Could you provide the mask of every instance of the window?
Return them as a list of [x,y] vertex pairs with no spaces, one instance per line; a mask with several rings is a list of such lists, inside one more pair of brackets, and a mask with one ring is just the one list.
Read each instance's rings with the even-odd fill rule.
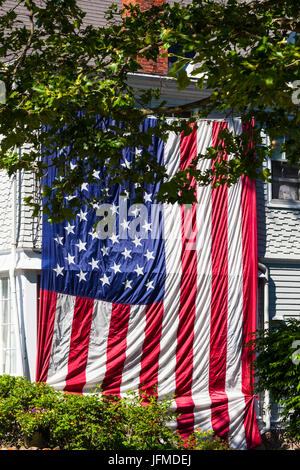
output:
[[300,206],[300,171],[299,166],[287,164],[285,152],[281,152],[281,146],[284,141],[284,137],[283,139],[279,139],[274,142],[274,149],[271,164],[272,181],[271,188],[271,203],[275,203],[276,205],[289,206]]
[[10,286],[8,277],[0,277],[0,374],[10,374],[12,375],[16,373],[16,349],[15,326],[12,320],[11,302],[10,293]]

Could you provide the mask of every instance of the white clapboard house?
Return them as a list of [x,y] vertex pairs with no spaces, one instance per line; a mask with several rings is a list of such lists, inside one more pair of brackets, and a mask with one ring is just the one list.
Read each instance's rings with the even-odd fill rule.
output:
[[[41,217],[32,217],[31,210],[23,201],[24,197],[33,195],[36,201],[40,201],[40,186],[32,174],[21,171],[10,179],[3,169],[0,173],[0,364],[0,374],[25,375],[31,380],[35,380],[39,299],[39,288],[41,268]],[[267,184],[257,180],[258,261],[259,265],[257,311],[257,325],[261,327],[272,319],[300,318],[300,181],[297,170],[286,165],[284,154],[278,154],[274,160],[267,162],[273,173],[274,184]],[[165,76],[165,70],[145,67],[142,72],[129,78],[136,88],[160,87],[163,99],[171,106],[200,99],[199,92],[193,82],[189,87],[179,94],[173,80]],[[80,0],[79,4],[87,14],[85,21],[97,25],[104,25],[104,12],[110,4],[110,0]],[[267,428],[276,417],[265,412],[260,415]],[[116,2],[121,6],[121,0]],[[11,0],[11,4],[17,3]]]

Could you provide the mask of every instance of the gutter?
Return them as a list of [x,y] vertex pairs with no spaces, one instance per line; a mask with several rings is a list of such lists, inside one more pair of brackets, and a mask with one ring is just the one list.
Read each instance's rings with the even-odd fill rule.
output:
[[[261,272],[263,272],[264,284],[264,330],[269,329],[269,271],[266,265],[262,264],[263,263],[258,263],[258,267]],[[263,407],[265,419],[265,426],[262,432],[268,432],[271,428],[271,421],[270,398],[270,394],[268,390],[265,391]]]

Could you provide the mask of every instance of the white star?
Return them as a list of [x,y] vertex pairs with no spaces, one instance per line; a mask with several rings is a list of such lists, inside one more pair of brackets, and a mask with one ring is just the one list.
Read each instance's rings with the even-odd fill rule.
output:
[[76,245],[79,249],[79,251],[83,251],[82,250],[86,251],[86,246],[85,248],[86,242],[82,242],[80,239],[78,244],[75,244],[75,247]]
[[56,268],[53,268],[53,269],[56,273],[56,277],[60,276],[58,275],[63,275],[62,271],[64,270],[64,267],[59,266],[59,265],[58,263]]
[[125,218],[121,224],[120,224],[123,228],[124,230],[129,229],[129,221],[126,221]]
[[87,184],[86,182],[81,185],[81,190],[83,191],[85,191],[83,190],[88,191],[88,182]]
[[108,238],[112,241],[113,245],[115,243],[119,243],[118,237],[120,236],[118,234],[117,236],[114,232],[111,237]]
[[147,202],[152,202],[151,195],[152,194],[146,193],[145,193],[144,197],[144,201]]
[[108,247],[102,247],[101,249],[103,256],[107,256],[109,254],[108,251]]
[[74,260],[75,256],[72,256],[71,257],[70,252],[67,257],[65,258],[68,262],[70,266],[70,264],[75,264]]
[[87,264],[90,264],[92,266],[92,270],[95,269],[99,269],[98,262],[99,264],[99,260],[94,260],[94,258],[92,258],[92,261]]
[[57,243],[59,245],[63,245],[63,237],[58,236],[55,238],[54,239]]
[[135,155],[139,157],[139,155],[140,157],[142,153],[142,149],[140,149],[136,148],[135,151]]
[[65,199],[69,201],[75,198],[77,196],[73,195],[68,195],[70,196],[65,196]]
[[134,281],[130,280],[127,279],[123,284],[125,285],[125,289],[127,288],[132,289],[131,283]]
[[86,281],[86,278],[85,278],[87,274],[87,272],[83,272],[81,269],[79,274],[77,274],[75,275],[79,277],[79,282],[83,281],[81,280]]
[[80,218],[81,222],[83,220],[87,221],[86,214],[87,216],[87,212],[83,212],[81,209],[79,214],[76,215]]
[[75,225],[71,225],[69,222],[68,225],[65,227],[64,227],[67,232],[68,236],[71,232],[72,233],[74,234],[74,231]]
[[93,173],[94,178],[99,179],[100,179],[100,171],[98,170],[94,170]]
[[135,246],[135,247],[142,246],[141,240],[142,239],[136,236],[135,237],[133,241],[133,242]]
[[132,209],[131,208],[131,213],[136,217],[137,217],[140,211],[141,210],[137,207],[136,206],[134,210]]
[[137,266],[135,270],[133,271],[137,273],[137,276],[142,275],[144,274],[143,270],[144,268],[139,266],[137,263]]
[[125,162],[121,164],[122,167],[127,168],[129,169],[131,166],[131,162],[129,162],[125,157]]
[[148,249],[146,254],[143,255],[147,258],[147,261],[151,260],[149,259],[154,259],[153,254],[153,250],[151,253]]
[[92,207],[95,209],[99,209],[100,207],[101,206],[97,203],[92,203]]
[[107,187],[103,189],[103,193],[107,196],[109,196],[110,195],[109,190],[109,188]]
[[89,236],[90,235],[92,236],[92,240],[95,240],[93,239],[98,238],[99,240],[99,235],[97,231],[93,230],[94,231],[89,232]]
[[153,282],[155,281],[148,281],[146,284],[147,290],[152,289],[154,289]]
[[124,259],[131,258],[131,255],[130,254],[132,250],[128,250],[125,248],[123,252],[122,251],[122,255],[126,258]]
[[119,206],[117,206],[113,203],[111,207],[110,208],[112,215],[117,214],[118,214],[118,210]]
[[114,271],[115,274],[118,272],[122,273],[121,272],[120,268],[121,264],[117,265],[114,261],[114,265],[110,268]]
[[77,166],[77,164],[73,164],[71,161],[70,164],[71,170],[75,169]]
[[151,223],[147,223],[146,220],[144,224],[142,227],[143,228],[147,231],[151,231],[152,230],[151,227]]
[[104,286],[106,284],[110,285],[110,283],[109,279],[105,273],[101,279],[100,277],[101,283],[102,281],[102,286]]

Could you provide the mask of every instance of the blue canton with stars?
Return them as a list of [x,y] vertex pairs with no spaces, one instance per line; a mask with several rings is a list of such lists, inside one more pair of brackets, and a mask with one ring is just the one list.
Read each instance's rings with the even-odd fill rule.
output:
[[[68,222],[52,225],[45,220],[43,225],[42,272],[42,289],[77,296],[98,299],[114,303],[135,304],[149,304],[163,300],[165,277],[165,257],[162,230],[162,207],[155,203],[154,195],[159,186],[148,186],[144,193],[144,202],[142,206],[132,203],[125,188],[120,187],[106,188],[96,183],[84,183],[80,189],[87,195],[105,194],[105,201],[94,204],[94,210],[85,206]],[[102,232],[94,228],[105,202],[105,207],[110,213],[111,220],[115,221],[114,228],[105,238]],[[159,163],[163,163],[164,153],[164,142],[154,136],[151,152],[157,158]],[[122,164],[128,166],[134,157],[134,151],[122,151]],[[155,119],[145,119],[144,130],[155,125]],[[45,181],[49,186],[56,175],[49,171]],[[95,181],[99,178],[103,170],[94,171]]]

